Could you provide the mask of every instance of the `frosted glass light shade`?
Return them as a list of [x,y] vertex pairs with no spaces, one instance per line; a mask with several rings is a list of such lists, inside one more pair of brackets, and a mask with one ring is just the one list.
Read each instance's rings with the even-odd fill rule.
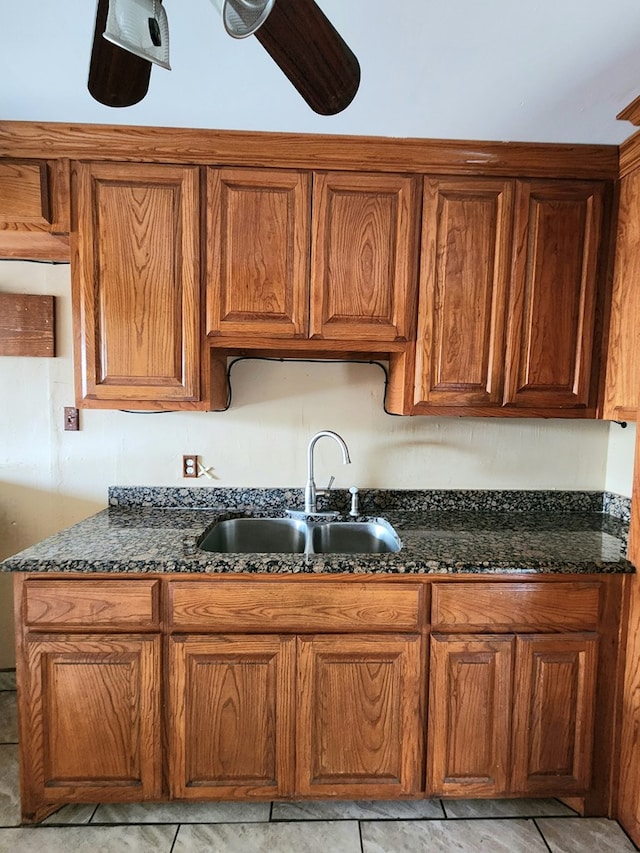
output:
[[222,18],[224,26],[228,34],[235,38],[244,38],[255,33],[267,18],[276,0],[211,0],[212,4],[217,8]]

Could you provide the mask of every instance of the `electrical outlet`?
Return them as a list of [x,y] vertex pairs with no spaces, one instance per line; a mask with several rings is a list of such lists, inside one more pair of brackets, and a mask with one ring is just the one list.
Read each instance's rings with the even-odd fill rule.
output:
[[74,407],[64,407],[64,431],[79,431],[79,410]]
[[187,455],[183,455],[182,460],[182,474],[183,478],[198,478],[198,456],[194,454],[189,454]]

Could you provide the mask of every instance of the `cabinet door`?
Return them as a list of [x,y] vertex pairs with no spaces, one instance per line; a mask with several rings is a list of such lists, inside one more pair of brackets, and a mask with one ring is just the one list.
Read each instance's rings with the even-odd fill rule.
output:
[[20,699],[20,742],[22,763],[30,772],[23,777],[22,804],[25,820],[48,803],[141,801],[160,797],[162,780],[160,732],[161,728],[160,697],[160,637],[152,635],[45,635],[29,634],[24,643],[25,669],[21,674],[23,687]]
[[0,158],[0,257],[69,261],[69,163],[65,160],[20,160]]
[[244,796],[265,798],[290,795],[293,788],[293,712],[295,657],[295,637],[237,635],[204,637],[190,636],[174,637],[170,642],[170,670],[172,679],[170,693],[169,765],[171,797],[187,799],[237,798],[239,791]]
[[582,410],[584,415],[594,415],[599,359],[592,356],[599,347],[593,336],[601,275],[599,256],[601,247],[604,189],[602,183],[563,181],[517,181],[514,260],[507,341],[505,404],[541,410],[567,409]]
[[418,636],[356,636],[316,636],[298,638],[298,708],[296,793],[303,795],[341,797],[347,799],[382,798],[413,794],[421,790],[422,718],[420,680],[421,642]]
[[618,213],[615,267],[609,336],[604,418],[636,421],[640,391],[640,336],[637,331],[640,324],[640,288],[637,284],[640,278],[640,169],[624,176],[620,182],[620,196]]
[[513,186],[511,182],[468,178],[429,179],[424,181],[422,243],[416,359],[415,403],[417,414],[423,406],[485,406],[502,404],[505,306],[510,257]]
[[517,641],[517,663],[514,676],[515,703],[514,708],[512,793],[527,796],[553,796],[584,793],[590,785],[597,661],[597,637],[594,633],[559,636],[518,636]]
[[263,337],[289,338],[306,336],[308,319],[310,218],[310,174],[294,171],[209,168],[207,174],[207,335],[259,335]]
[[410,339],[414,330],[418,213],[417,178],[395,175],[327,172],[314,174],[310,337],[330,340],[349,341],[405,341]]
[[180,408],[180,404],[200,400],[200,365],[199,168],[161,165],[80,163],[75,166],[77,197],[77,224],[72,241],[77,261],[72,267],[76,337],[76,395],[82,406],[137,407]]
[[482,796],[498,796],[507,792],[511,709],[511,680],[514,640],[513,635],[435,635],[431,636],[431,660],[427,757],[427,794],[433,795],[477,797]]

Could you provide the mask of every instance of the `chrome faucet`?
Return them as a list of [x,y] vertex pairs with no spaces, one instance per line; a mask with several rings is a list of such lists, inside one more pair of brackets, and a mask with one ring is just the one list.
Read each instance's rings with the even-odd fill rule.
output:
[[317,490],[314,480],[314,449],[317,442],[320,438],[325,437],[331,438],[337,442],[341,448],[343,457],[343,464],[349,464],[351,462],[347,446],[343,439],[335,432],[328,430],[322,430],[314,435],[310,441],[308,448],[308,476],[305,488],[305,513],[309,514],[313,514],[317,513],[317,497],[328,493],[334,478],[332,477],[327,490]]

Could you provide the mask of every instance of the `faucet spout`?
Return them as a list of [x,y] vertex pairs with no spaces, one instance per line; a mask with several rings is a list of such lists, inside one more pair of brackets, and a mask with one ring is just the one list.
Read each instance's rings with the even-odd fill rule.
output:
[[317,512],[317,499],[318,491],[315,484],[314,477],[314,452],[315,446],[319,439],[325,437],[333,439],[341,448],[344,464],[349,464],[351,462],[347,446],[342,437],[335,432],[330,430],[322,430],[314,435],[311,439],[308,448],[308,473],[307,482],[305,488],[305,512],[309,514],[313,514]]

